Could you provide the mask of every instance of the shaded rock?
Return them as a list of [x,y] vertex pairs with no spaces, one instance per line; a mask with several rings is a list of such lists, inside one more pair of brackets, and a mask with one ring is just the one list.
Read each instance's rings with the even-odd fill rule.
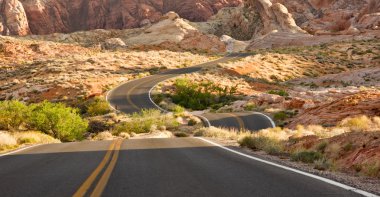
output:
[[105,41],[102,45],[102,49],[114,49],[119,48],[126,47],[126,45],[124,41],[122,39],[118,38],[113,38],[109,39],[105,40]]

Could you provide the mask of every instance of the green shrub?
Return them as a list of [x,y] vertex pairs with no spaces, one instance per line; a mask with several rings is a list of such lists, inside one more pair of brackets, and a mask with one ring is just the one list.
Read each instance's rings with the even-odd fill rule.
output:
[[288,92],[287,92],[284,90],[271,90],[267,92],[269,93],[267,94],[272,94],[286,97],[289,96]]
[[90,116],[94,116],[103,115],[108,113],[111,111],[108,102],[103,98],[99,97],[95,97],[95,98],[86,104],[86,113]]
[[235,100],[235,96],[237,88],[235,87],[221,87],[210,82],[198,83],[194,83],[187,79],[177,79],[174,84],[175,90],[173,95],[170,96],[173,102],[186,108],[189,108],[195,110],[203,110],[210,107],[217,109]]
[[140,113],[134,113],[129,121],[118,124],[114,127],[113,132],[113,133],[118,135],[118,134],[122,132],[131,133],[145,133],[149,132],[153,129],[155,128],[164,127],[165,126],[168,130],[178,128],[179,124],[173,116],[169,115],[164,115],[158,110],[151,109],[147,110],[143,109]]
[[323,155],[321,153],[314,151],[300,151],[302,152],[298,152],[291,155],[291,159],[294,161],[300,161],[306,163],[313,163],[314,161],[319,160],[323,158]]
[[23,103],[19,101],[13,100],[9,101],[0,101],[0,129],[8,130],[9,129],[19,129],[19,128],[25,121],[28,117],[29,115],[29,111],[28,106],[27,106]]
[[249,111],[254,111],[252,110],[256,109],[257,105],[256,107],[256,104],[253,103],[249,103],[245,105],[244,110]]
[[88,132],[93,133],[97,133],[109,130],[112,128],[112,124],[110,124],[104,121],[98,120],[91,120],[90,122],[89,120],[88,131]]
[[197,124],[197,121],[194,119],[190,119],[188,122],[188,126],[193,126]]
[[288,116],[284,111],[280,111],[282,112],[275,113],[274,116],[274,120],[278,120],[276,121],[280,120],[284,120],[289,117]]
[[183,107],[178,105],[175,105],[169,110],[175,113],[176,114],[181,114],[185,112],[185,109]]
[[328,144],[328,142],[327,141],[323,141],[319,143],[316,148],[318,152],[324,153],[325,150]]
[[63,103],[51,103],[46,101],[39,104],[34,104],[30,105],[31,114],[28,120],[29,125],[34,128],[38,130],[43,132],[63,141],[73,141],[78,140],[83,138],[84,131],[86,132],[88,125],[87,121],[83,120],[78,113],[78,110],[70,107],[66,107]]

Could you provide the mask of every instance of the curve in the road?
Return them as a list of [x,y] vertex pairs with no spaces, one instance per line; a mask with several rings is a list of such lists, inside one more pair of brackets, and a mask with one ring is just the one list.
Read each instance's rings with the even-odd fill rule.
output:
[[[142,109],[152,109],[157,108],[165,112],[167,112],[152,101],[150,93],[156,85],[161,82],[180,75],[196,72],[206,67],[214,66],[219,63],[226,62],[239,59],[248,55],[246,54],[231,54],[220,59],[202,64],[190,67],[166,71],[158,74],[130,81],[122,84],[107,93],[107,100],[113,108],[120,111],[128,114],[140,111]],[[234,128],[240,130],[246,130],[255,131],[276,126],[275,125],[272,119],[264,114],[256,112],[241,112],[237,113],[206,113],[198,116],[203,120],[206,126],[212,126],[228,128]]]

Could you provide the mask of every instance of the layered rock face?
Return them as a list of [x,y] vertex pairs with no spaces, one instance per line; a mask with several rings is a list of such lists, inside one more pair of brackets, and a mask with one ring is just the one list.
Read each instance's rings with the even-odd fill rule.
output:
[[285,0],[272,0],[272,2],[280,3],[286,6],[295,19],[296,23],[305,30],[314,35],[327,34],[356,34],[368,30],[380,30],[380,1],[376,0],[298,0],[289,1]]
[[27,17],[22,4],[17,0],[0,0],[0,34],[5,35],[13,34],[14,35],[26,35],[30,33]]
[[175,11],[182,17],[194,21],[205,21],[223,7],[230,7],[239,5],[242,0],[145,0],[69,0],[60,1],[58,0],[0,0],[0,6],[2,10],[0,14],[0,29],[8,29],[10,34],[17,35],[24,35],[30,32],[34,34],[47,34],[59,32],[65,33],[82,30],[99,29],[119,29],[139,27],[144,24],[158,21],[162,15],[170,11]]

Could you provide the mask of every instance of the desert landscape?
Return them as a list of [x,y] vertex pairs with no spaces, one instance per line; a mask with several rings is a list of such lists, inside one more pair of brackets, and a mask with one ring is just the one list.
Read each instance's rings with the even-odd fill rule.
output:
[[[196,137],[208,139],[226,146],[238,147],[261,158],[325,177],[379,195],[380,189],[380,2],[376,0],[202,0],[196,1],[152,0],[82,1],[0,0],[0,153],[39,144],[56,144],[69,142],[104,141],[109,140]],[[274,126],[249,127],[256,119],[247,120],[238,114],[259,114],[266,117]],[[218,120],[208,119],[212,116],[221,117],[226,116],[225,126],[219,126]],[[149,105],[137,104],[145,94],[149,96]],[[137,87],[122,89],[128,83]],[[236,124],[229,123],[232,116]]]

